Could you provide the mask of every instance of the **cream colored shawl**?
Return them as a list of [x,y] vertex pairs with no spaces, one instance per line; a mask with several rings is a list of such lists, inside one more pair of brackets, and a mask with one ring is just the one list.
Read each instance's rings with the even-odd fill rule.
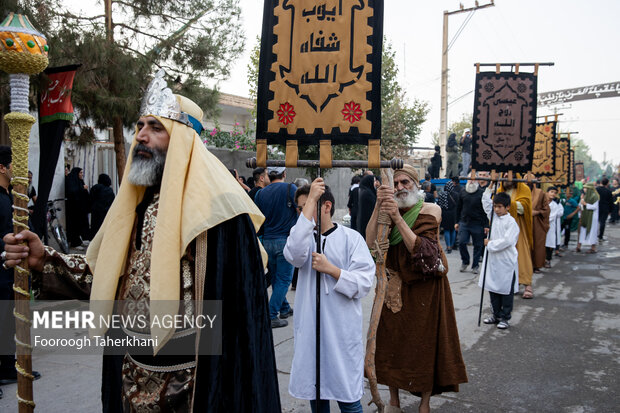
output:
[[[158,213],[151,254],[150,305],[151,322],[157,317],[177,314],[180,295],[180,260],[189,244],[200,234],[221,223],[242,214],[248,213],[257,231],[265,218],[256,206],[223,164],[207,150],[194,130],[184,124],[154,115],[163,124],[170,137],[161,187]],[[136,216],[136,207],[143,197],[146,188],[132,185],[127,178],[130,169],[136,140],[134,136],[123,179],[118,194],[97,234],[90,244],[87,253],[87,261],[94,275],[91,296],[91,311],[108,315],[112,313],[120,277],[124,272]],[[155,354],[163,346],[174,332],[173,328],[162,328],[155,326],[151,331],[151,338],[156,339]],[[202,111],[192,102],[182,97],[177,96],[184,110],[198,119],[202,119]],[[91,331],[91,335],[102,335],[106,328]]]

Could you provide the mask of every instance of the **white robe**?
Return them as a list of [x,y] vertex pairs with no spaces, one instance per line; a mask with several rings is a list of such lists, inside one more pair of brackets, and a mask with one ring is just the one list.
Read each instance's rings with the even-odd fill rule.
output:
[[[580,226],[579,235],[579,243],[587,245],[597,245],[598,227],[599,229],[599,201],[597,201],[593,204],[586,204],[585,209],[593,210],[591,229],[589,233],[587,232],[587,228]],[[582,210],[585,208],[581,205]]]
[[[511,286],[514,291],[518,291],[518,254],[516,246],[519,235],[519,226],[513,217],[508,213],[500,217],[493,212],[493,204],[491,198],[491,193],[488,188],[483,194],[482,199],[482,205],[490,220],[492,212],[494,214],[489,241],[485,249],[482,267],[484,270],[486,264],[486,278],[484,288],[489,291],[499,294],[506,295],[510,294]],[[479,282],[479,286],[482,287],[484,271],[480,273]]]
[[551,248],[556,248],[561,242],[561,219],[564,213],[564,209],[562,205],[552,200],[549,205],[550,207],[550,217],[549,215],[550,224],[549,229],[547,233],[545,246]]
[[[322,399],[352,402],[360,400],[363,395],[363,370],[365,351],[361,298],[365,297],[371,289],[375,274],[375,265],[365,241],[357,231],[338,225],[334,231],[325,236],[321,236],[322,251],[331,263],[342,270],[338,281],[328,274],[321,274],[321,384],[320,393]],[[284,251],[285,259],[299,269],[295,300],[294,325],[294,351],[288,392],[298,399],[314,400],[316,396],[315,384],[316,368],[315,356],[316,318],[316,271],[312,269],[311,258],[316,249],[314,230],[315,224],[301,214],[295,226],[291,229]]]

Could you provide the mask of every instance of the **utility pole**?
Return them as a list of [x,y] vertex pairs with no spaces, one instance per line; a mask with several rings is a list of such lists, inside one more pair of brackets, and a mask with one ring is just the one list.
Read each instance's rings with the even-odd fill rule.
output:
[[[447,102],[448,96],[448,18],[450,15],[467,12],[472,12],[476,10],[494,6],[494,0],[490,0],[490,3],[480,6],[477,0],[474,7],[466,8],[461,4],[459,10],[443,12],[443,31],[442,54],[441,87],[440,125],[439,144],[442,158],[444,161],[442,164],[446,165],[446,152],[445,152],[447,137],[447,116],[448,104]],[[445,166],[442,171],[442,175],[445,170]]]

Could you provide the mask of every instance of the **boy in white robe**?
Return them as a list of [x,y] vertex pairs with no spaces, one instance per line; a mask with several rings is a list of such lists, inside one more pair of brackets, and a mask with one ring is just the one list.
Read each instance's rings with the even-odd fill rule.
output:
[[[318,178],[310,185],[299,188],[295,195],[295,201],[301,213],[287,240],[284,250],[284,258],[299,270],[296,294],[294,320],[294,353],[288,392],[294,397],[310,401],[312,411],[316,412],[316,363],[315,359],[316,321],[316,277],[319,270],[321,279],[321,358],[320,403],[319,412],[329,412],[329,400],[337,400],[340,408],[352,412],[363,412],[360,400],[363,394],[363,373],[364,355],[363,324],[361,299],[369,293],[375,274],[375,265],[363,238],[358,232],[332,222],[335,205],[334,197],[322,178]],[[316,252],[315,226],[317,202],[321,198],[321,255]]]
[[[518,287],[518,255],[516,247],[519,234],[519,227],[516,221],[509,213],[511,201],[510,196],[504,192],[496,194],[491,201],[491,190],[487,188],[482,197],[482,205],[490,220],[492,211],[494,214],[489,238],[484,241],[486,247],[482,265],[486,270],[486,278],[484,288],[489,292],[493,315],[484,319],[484,324],[496,324],[499,329],[508,329],[513,305],[513,296]],[[483,281],[483,273],[479,279],[479,286],[482,287]]]
[[564,208],[562,206],[557,200],[558,190],[555,186],[551,186],[547,190],[546,194],[549,200],[550,213],[549,220],[550,225],[547,233],[545,245],[546,247],[546,258],[545,267],[549,268],[553,253],[554,250],[559,246],[561,237],[560,238],[559,230],[561,226],[561,218],[564,212]]

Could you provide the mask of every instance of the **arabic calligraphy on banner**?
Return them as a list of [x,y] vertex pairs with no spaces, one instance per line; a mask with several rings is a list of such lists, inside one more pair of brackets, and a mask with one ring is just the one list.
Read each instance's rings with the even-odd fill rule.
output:
[[558,181],[560,182],[555,184],[556,186],[563,187],[567,186],[569,182],[570,166],[570,139],[563,137],[558,139],[557,138],[556,149],[555,164],[556,166],[554,175],[552,179],[554,181]]
[[476,80],[472,137],[472,168],[478,170],[495,170],[499,172],[511,171],[524,173],[530,171],[532,167],[535,137],[536,101],[537,77],[531,73],[506,73],[485,72],[476,74]]
[[343,0],[320,1],[308,0],[267,0],[265,3],[257,105],[257,138],[281,144],[290,139],[296,139],[301,144],[317,144],[319,139],[331,139],[333,144],[356,143],[366,144],[368,139],[380,139],[380,95],[383,1]]
[[613,97],[620,97],[620,82],[612,82],[579,88],[562,90],[543,93],[539,94],[538,99],[538,105],[547,105],[572,101]]
[[532,172],[537,176],[553,176],[555,173],[555,155],[556,133],[556,121],[537,123],[532,167]]
[[585,173],[584,166],[583,162],[576,162],[575,165],[575,182],[584,180],[585,178]]
[[569,177],[569,184],[573,184],[575,181],[575,167],[574,150],[570,148],[569,153],[570,170]]
[[68,70],[55,72],[53,68],[50,72],[46,71],[48,78],[48,82],[46,86],[42,88],[39,109],[41,123],[49,122],[60,119],[72,121],[74,109],[71,100],[71,95],[74,77],[76,72],[74,65],[72,70]]

